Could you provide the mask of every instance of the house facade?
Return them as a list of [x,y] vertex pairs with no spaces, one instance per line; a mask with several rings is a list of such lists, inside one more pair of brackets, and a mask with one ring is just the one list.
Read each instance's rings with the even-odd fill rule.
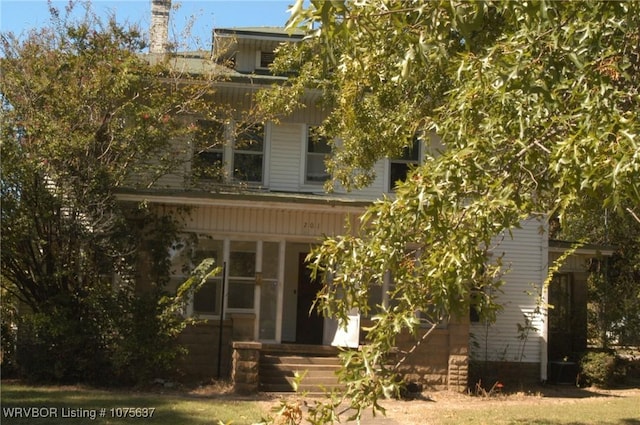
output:
[[[356,350],[361,343],[361,326],[368,320],[355,312],[346,331],[338,327],[335,321],[310,311],[319,283],[310,278],[305,258],[322,237],[343,234],[349,223],[355,225],[367,205],[384,194],[392,195],[394,181],[403,176],[410,165],[418,162],[423,145],[408,157],[382,160],[376,166],[376,180],[365,189],[347,192],[338,187],[326,194],[323,185],[328,178],[323,162],[330,153],[327,143],[314,136],[314,129],[326,116],[310,92],[307,107],[275,122],[249,123],[238,133],[244,111],[252,109],[253,94],[259,89],[284,82],[284,77],[269,75],[268,66],[273,59],[273,50],[282,42],[302,39],[276,28],[239,28],[214,30],[214,48],[224,49],[226,79],[216,83],[216,102],[226,103],[238,112],[222,122],[194,118],[192,124],[208,129],[202,137],[217,136],[216,142],[199,144],[197,140],[177,141],[188,146],[183,167],[164,177],[154,190],[133,190],[120,192],[120,200],[151,203],[168,212],[188,207],[190,212],[184,230],[188,241],[183,248],[172,253],[174,286],[184,280],[191,261],[202,258],[214,258],[223,271],[212,278],[193,297],[185,313],[202,319],[200,324],[189,327],[181,337],[190,353],[181,366],[186,377],[201,380],[232,377],[258,389],[260,350],[279,346],[297,352],[303,347],[343,347]],[[498,299],[505,306],[496,323],[488,327],[469,317],[454,318],[439,328],[410,357],[402,370],[407,379],[435,389],[465,390],[470,383],[469,362],[508,364],[526,369],[530,379],[547,379],[549,336],[544,283],[555,250],[550,250],[544,218],[533,217],[496,245],[508,266],[507,285]],[[195,72],[207,61],[209,52],[201,52],[175,59]],[[401,349],[413,345],[412,337],[403,334],[397,339]],[[213,176],[202,172],[208,168],[222,170]]]

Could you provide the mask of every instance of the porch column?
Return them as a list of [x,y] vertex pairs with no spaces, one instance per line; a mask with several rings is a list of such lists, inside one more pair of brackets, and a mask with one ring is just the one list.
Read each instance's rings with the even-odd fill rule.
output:
[[233,363],[231,376],[235,392],[242,394],[249,394],[258,392],[259,380],[259,363],[262,344],[258,342],[233,342]]
[[449,350],[447,380],[447,389],[453,391],[462,392],[466,390],[468,385],[469,355],[469,319],[459,319],[454,322],[449,324],[448,328],[449,332]]

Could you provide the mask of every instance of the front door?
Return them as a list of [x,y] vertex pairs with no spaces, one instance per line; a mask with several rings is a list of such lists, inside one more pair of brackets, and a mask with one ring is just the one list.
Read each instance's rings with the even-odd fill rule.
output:
[[323,327],[324,319],[316,310],[310,311],[317,294],[321,290],[322,286],[320,279],[311,279],[311,273],[307,266],[305,259],[308,254],[300,252],[298,260],[298,282],[296,326],[296,343],[321,345],[323,338]]

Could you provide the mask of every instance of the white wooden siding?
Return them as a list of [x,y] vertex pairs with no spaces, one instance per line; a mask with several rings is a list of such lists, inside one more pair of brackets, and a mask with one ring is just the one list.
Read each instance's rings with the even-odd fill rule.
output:
[[[170,148],[171,152],[168,156],[174,163],[174,168],[166,171],[160,178],[156,180],[153,171],[140,172],[125,181],[125,187],[147,188],[152,183],[152,187],[156,189],[183,189],[185,186],[185,180],[190,172],[190,158],[192,150],[190,141],[183,138],[173,141]],[[159,157],[158,159],[152,159],[146,163],[152,168],[160,165]]]
[[[545,324],[544,314],[536,314],[537,300],[537,293],[541,288],[547,273],[547,252],[546,248],[548,235],[542,221],[534,218],[522,222],[522,228],[513,231],[513,239],[506,233],[501,243],[499,237],[494,240],[499,244],[493,253],[496,258],[504,253],[503,264],[507,272],[504,276],[505,284],[496,301],[504,306],[495,323],[488,328],[488,333],[484,325],[477,323],[471,324],[472,341],[475,346],[471,346],[471,356],[473,360],[541,362],[541,347]],[[525,314],[537,330],[530,331],[526,340],[519,340],[518,324],[525,326]]]

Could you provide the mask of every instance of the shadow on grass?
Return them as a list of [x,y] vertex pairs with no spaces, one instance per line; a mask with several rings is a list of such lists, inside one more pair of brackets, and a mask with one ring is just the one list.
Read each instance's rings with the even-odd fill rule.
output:
[[0,412],[0,423],[12,425],[99,424],[153,423],[155,425],[192,425],[225,423],[232,422],[239,425],[255,423],[260,419],[261,413],[257,404],[250,401],[222,400],[184,397],[158,394],[146,394],[142,395],[125,391],[107,391],[91,389],[71,389],[67,387],[34,387],[3,383],[1,388],[2,408]]

